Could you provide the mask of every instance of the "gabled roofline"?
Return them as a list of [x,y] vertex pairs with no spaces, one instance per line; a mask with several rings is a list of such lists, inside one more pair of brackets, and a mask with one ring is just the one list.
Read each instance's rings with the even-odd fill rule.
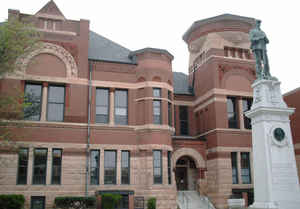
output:
[[204,25],[222,20],[236,20],[248,23],[252,25],[256,24],[255,23],[255,18],[253,18],[241,16],[229,14],[224,14],[213,17],[200,20],[194,22],[184,34],[182,38],[187,44],[189,37],[194,30]]

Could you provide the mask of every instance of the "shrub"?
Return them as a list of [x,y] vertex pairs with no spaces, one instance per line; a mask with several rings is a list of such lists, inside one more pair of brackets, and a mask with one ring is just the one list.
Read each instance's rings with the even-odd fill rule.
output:
[[95,208],[96,202],[96,198],[94,197],[56,197],[55,200],[55,208],[58,209],[82,209]]
[[105,193],[107,194],[103,194],[101,195],[102,207],[104,209],[115,209],[118,205],[122,197],[120,194],[119,194]]
[[147,204],[147,208],[150,209],[156,209],[156,198],[152,197],[153,198],[149,198]]
[[23,209],[25,201],[25,199],[23,195],[12,194],[10,195],[0,195],[0,208],[3,209]]

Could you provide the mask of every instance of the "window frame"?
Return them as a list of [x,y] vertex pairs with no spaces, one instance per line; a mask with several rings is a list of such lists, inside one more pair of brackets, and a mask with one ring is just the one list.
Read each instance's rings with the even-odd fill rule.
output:
[[[91,150],[90,151],[90,185],[99,185],[100,183],[100,179],[99,181],[100,177],[100,155],[101,153],[99,149],[93,149]],[[98,162],[96,167],[92,167],[92,152],[97,152],[98,154]],[[96,177],[97,182],[96,183],[92,182],[92,168],[94,168],[98,169],[97,176],[96,175],[97,179]]]
[[168,163],[167,161],[168,176],[168,184],[171,185],[172,183],[172,170],[171,172],[172,166],[172,152],[170,151],[168,151],[167,156],[168,154],[167,159]]
[[[238,153],[236,152],[231,152],[231,159],[232,175],[232,184],[239,184],[239,174],[238,165],[238,161],[237,156],[238,158]],[[236,174],[234,176],[233,170],[235,170]],[[234,179],[236,180],[233,180]]]
[[[65,111],[66,97],[66,89],[65,85],[55,84],[49,84],[48,87],[47,92],[48,90],[47,95],[47,104],[46,121],[51,122],[64,122]],[[50,89],[52,87],[60,87],[64,88],[64,102],[62,103],[51,102],[51,104],[63,104],[62,119],[63,120],[49,120],[49,105]]]
[[[250,184],[252,183],[251,172],[251,167],[250,152],[241,152],[240,155],[240,162],[241,176],[241,180],[242,182],[240,183],[245,184]],[[245,160],[247,160],[248,168],[244,168],[247,169],[248,173],[247,175],[243,175],[243,161],[242,163],[243,159],[243,154],[245,154],[247,156]],[[249,181],[248,182],[244,182],[244,180],[243,176],[245,176],[249,178]]]
[[[19,185],[27,185],[28,174],[28,170],[29,156],[29,148],[27,148],[21,147],[20,149],[19,147],[18,160],[18,164],[17,175],[16,184]],[[27,154],[26,155],[27,161],[26,170],[26,174],[25,183],[20,183],[19,179],[20,175],[20,151],[21,149],[26,150]]]
[[[110,121],[110,90],[109,88],[105,88],[97,87],[96,89],[95,104],[95,123],[104,124],[108,124]],[[108,98],[107,96],[108,102],[108,103],[107,110],[108,108],[107,117],[107,122],[97,122],[97,106],[104,107],[104,105],[97,105],[97,90],[106,90],[108,93]]]
[[[153,109],[152,107],[153,111],[153,124],[160,125],[162,124],[162,104],[161,100],[153,100],[152,103]],[[157,108],[159,107],[154,104],[156,103],[160,105],[159,106],[160,111],[159,111],[160,113],[158,118],[158,115],[155,115],[155,113],[154,109]],[[156,121],[156,119],[157,119],[159,118],[159,121]]]
[[[43,96],[43,84],[41,83],[26,82],[25,84],[24,91],[24,96],[25,96],[24,98],[26,99],[26,90],[28,85],[40,86],[41,88],[40,100],[39,105],[39,118],[37,120],[33,120],[28,118],[24,118],[25,120],[32,121],[40,121],[41,119],[42,110]],[[25,113],[25,109],[24,107],[24,111]]]
[[[232,96],[228,96],[227,99],[227,120],[228,128],[233,129],[239,129],[238,112],[237,106],[238,108],[237,102],[237,98]],[[233,106],[233,112],[230,112],[228,111],[229,107],[228,108],[229,103],[229,99],[232,102]],[[233,117],[234,121],[230,121],[229,114],[232,114],[233,113]],[[233,124],[234,122],[234,126]]]
[[[126,184],[124,185],[128,184],[126,185],[130,184],[130,158],[131,160],[130,155],[130,151],[128,150],[122,150],[121,153],[121,184]],[[123,153],[128,153],[128,157],[127,162],[128,160],[127,164],[128,162],[128,167],[123,167]],[[128,183],[123,183],[123,169],[127,169],[127,175],[128,173],[127,179],[128,177]]]
[[[32,174],[32,185],[46,185],[47,183],[47,169],[48,153],[48,148],[34,148],[33,153],[33,159]],[[46,150],[46,155],[45,170],[45,183],[35,183],[35,179],[34,181],[35,177],[34,172],[36,162],[35,164],[35,161],[36,157],[35,152],[37,150]]]
[[[153,158],[153,184],[163,184],[163,174],[162,159],[163,161],[162,156],[162,150],[153,150],[153,155],[152,154]],[[155,152],[159,152],[160,153],[159,157],[160,155],[159,160],[160,160],[160,164],[159,166],[161,167],[155,167],[155,160],[158,160],[156,159],[155,158],[155,154],[154,154]],[[155,172],[155,168],[159,168],[160,170],[159,182],[156,181]]]
[[[152,89],[152,96],[155,98],[161,98],[162,96],[162,89],[160,88],[155,87],[153,88]],[[159,95],[156,96],[155,94],[157,94],[155,92],[157,91]]]
[[[63,150],[60,148],[53,148],[52,151],[52,163],[51,167],[52,165],[51,172],[51,184],[54,185],[61,185],[62,164],[62,158]],[[57,151],[55,150],[60,151],[60,166],[59,164],[60,168],[59,181],[59,183],[54,183],[53,180],[54,175],[52,174],[54,174],[53,170],[54,166],[54,160],[53,155],[54,151]]]
[[[106,185],[116,185],[117,183],[117,150],[104,150],[104,183]],[[106,182],[107,176],[105,172],[106,172],[106,168],[108,168],[105,166],[106,162],[105,164],[106,160],[105,162],[106,159],[105,154],[106,153],[109,152],[114,152],[115,154],[115,165],[114,167],[107,167],[109,168],[114,168],[114,179],[113,183],[108,183]]]
[[[128,124],[129,119],[128,108],[129,110],[128,105],[129,107],[128,92],[129,92],[128,89],[116,89],[114,92],[114,123],[117,125],[128,125],[129,123]],[[116,101],[117,101],[116,98],[116,94],[117,96],[116,92],[118,91],[122,92],[126,92],[126,101],[127,99],[126,104],[126,123],[125,124],[119,123],[118,123],[116,119],[117,117],[117,116],[116,112],[117,108],[125,108],[125,107],[121,106],[117,106]]]
[[[252,129],[251,120],[250,118],[246,117],[245,112],[250,110],[253,103],[253,99],[251,98],[242,98],[242,104],[243,108],[242,110],[243,118],[244,128],[250,130]],[[244,110],[244,102],[246,102],[247,108],[247,110]]]
[[[179,121],[180,129],[179,129],[180,131],[180,135],[188,136],[189,134],[189,110],[188,106],[184,105],[180,105],[179,108]],[[183,110],[186,111],[186,119],[182,119],[181,115]],[[183,124],[186,124],[186,131],[183,131],[184,127],[183,128]]]

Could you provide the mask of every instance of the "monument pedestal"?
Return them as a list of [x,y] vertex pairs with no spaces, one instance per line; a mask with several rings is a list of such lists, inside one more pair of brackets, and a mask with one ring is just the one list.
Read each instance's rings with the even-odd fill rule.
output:
[[253,165],[254,171],[254,204],[249,207],[257,208],[296,209],[300,209],[300,192],[293,144],[290,126],[289,116],[294,112],[294,108],[288,108],[283,100],[280,89],[280,82],[271,80],[257,80],[252,86],[254,90],[252,109],[246,113],[247,117],[251,118],[252,122]]

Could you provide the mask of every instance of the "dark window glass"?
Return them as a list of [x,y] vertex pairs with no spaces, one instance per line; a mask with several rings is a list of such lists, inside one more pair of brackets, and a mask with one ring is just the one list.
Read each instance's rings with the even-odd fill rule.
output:
[[170,103],[168,103],[168,125],[171,126],[172,126],[172,104]]
[[238,184],[238,175],[237,160],[237,154],[236,152],[232,152],[231,154],[231,158],[232,172],[232,183],[234,184]]
[[109,90],[107,89],[96,89],[96,119],[95,117],[96,123],[108,123],[109,121]]
[[116,184],[116,151],[105,151],[104,154],[104,184]]
[[154,100],[153,103],[153,123],[156,124],[161,124],[161,101]]
[[168,99],[171,100],[172,100],[172,92],[170,91],[168,91]]
[[39,121],[40,119],[41,111],[42,91],[42,85],[40,84],[26,84],[25,89],[25,103],[27,104],[25,108],[24,109],[24,119],[27,120]]
[[179,110],[180,122],[180,134],[183,135],[187,135],[189,134],[188,129],[188,107],[186,106],[179,106]]
[[159,88],[153,88],[153,97],[160,98],[161,96],[161,89]]
[[128,195],[122,195],[122,197],[117,208],[118,209],[128,209],[129,207],[129,200]]
[[227,107],[228,123],[228,127],[231,128],[238,128],[237,114],[236,105],[236,99],[232,97],[228,97],[227,100]]
[[162,155],[161,150],[154,150],[153,153],[153,172],[154,180],[154,184],[162,184]]
[[242,152],[241,155],[241,171],[242,183],[245,184],[251,184],[251,178],[250,163],[250,159],[249,155],[250,156],[248,152]]
[[121,184],[130,184],[130,152],[128,151],[122,151],[121,162]]
[[115,124],[123,125],[127,125],[128,123],[128,94],[127,90],[116,90],[115,93]]
[[172,180],[171,164],[171,151],[168,151],[168,184],[171,184],[172,183],[171,178]]
[[243,108],[243,114],[244,122],[244,126],[246,129],[250,129],[252,128],[251,125],[251,119],[247,117],[246,118],[245,112],[249,111],[251,107],[252,103],[252,99],[244,99],[242,100]]
[[98,185],[99,183],[99,173],[100,151],[98,150],[91,150],[90,157],[90,184],[94,185]]
[[35,184],[46,184],[47,163],[47,149],[41,148],[36,148],[38,149],[34,149],[34,156],[33,175],[33,179],[32,183]]
[[45,209],[45,197],[41,196],[32,196],[31,199],[31,209]]
[[18,171],[17,180],[17,184],[27,184],[27,180],[28,164],[28,148],[20,148],[19,151]]
[[65,92],[65,88],[62,86],[49,86],[48,92],[48,96],[47,115],[47,120],[50,121],[63,121],[64,117],[64,112]]
[[52,152],[52,184],[61,184],[61,175],[62,159],[62,150],[60,149],[53,149]]

